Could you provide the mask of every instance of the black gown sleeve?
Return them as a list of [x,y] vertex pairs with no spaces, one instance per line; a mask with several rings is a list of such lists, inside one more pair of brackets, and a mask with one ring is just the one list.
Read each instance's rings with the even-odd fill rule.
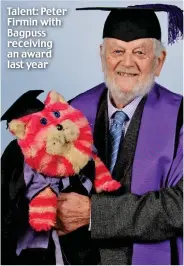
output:
[[22,173],[23,165],[23,156],[19,147],[16,140],[13,140],[6,148],[1,158],[1,264],[8,264],[12,265],[16,264],[16,256],[15,252],[16,248],[18,229],[20,227],[17,225],[23,226],[18,222],[24,218],[18,213],[18,203],[19,199],[18,196],[19,186],[21,186],[20,177]]

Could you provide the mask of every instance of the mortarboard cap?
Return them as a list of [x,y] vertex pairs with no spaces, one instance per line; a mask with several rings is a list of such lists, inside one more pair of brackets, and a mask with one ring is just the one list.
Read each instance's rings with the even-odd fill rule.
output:
[[44,105],[41,101],[37,99],[37,96],[43,92],[45,92],[42,90],[29,90],[18,98],[11,106],[3,115],[1,118],[1,122],[2,120],[6,120],[8,124],[11,120],[19,118],[32,113],[40,111],[44,109]]
[[103,32],[103,38],[114,38],[119,39],[125,41],[131,41],[142,38],[154,38],[161,41],[161,29],[160,24],[155,12],[163,11],[167,12],[168,16],[168,43],[171,44],[183,36],[183,11],[178,7],[173,5],[159,4],[147,4],[145,5],[137,5],[125,7],[121,8],[121,7],[116,8],[114,7],[94,7],[78,8],[75,10],[95,10],[110,11],[110,12],[105,22]]

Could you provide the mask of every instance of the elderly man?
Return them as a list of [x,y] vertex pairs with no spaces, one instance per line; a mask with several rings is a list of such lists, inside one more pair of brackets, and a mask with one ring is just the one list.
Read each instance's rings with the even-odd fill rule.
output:
[[[161,31],[159,22],[154,11],[146,8],[113,9],[103,8],[111,11],[105,22],[103,33],[103,43],[100,47],[103,72],[104,72],[105,82],[73,99],[71,103],[74,107],[78,108],[88,117],[94,132],[94,143],[101,158],[111,171],[113,178],[119,180],[122,185],[122,190],[113,194],[95,194],[90,198],[75,193],[61,194],[58,204],[58,216],[60,220],[60,228],[58,232],[61,236],[70,233],[78,228],[88,224],[91,231],[91,238],[95,240],[100,253],[100,259],[96,264],[182,264],[182,226],[183,222],[182,205],[182,97],[155,83],[155,78],[160,75],[166,56],[166,52],[161,42]],[[182,13],[179,8],[166,5],[165,9],[170,12],[170,16],[177,18],[174,23],[170,22],[169,43],[174,42],[181,28],[175,22],[182,20]],[[153,5],[155,10],[164,9],[163,5]]]

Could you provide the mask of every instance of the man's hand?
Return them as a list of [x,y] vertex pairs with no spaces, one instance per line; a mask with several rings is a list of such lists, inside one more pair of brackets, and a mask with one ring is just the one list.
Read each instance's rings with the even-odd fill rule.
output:
[[91,203],[89,197],[85,196],[73,192],[71,193],[61,193],[58,198],[57,211],[57,225],[56,227],[58,235],[64,235],[73,231],[81,227],[90,223],[90,219]]

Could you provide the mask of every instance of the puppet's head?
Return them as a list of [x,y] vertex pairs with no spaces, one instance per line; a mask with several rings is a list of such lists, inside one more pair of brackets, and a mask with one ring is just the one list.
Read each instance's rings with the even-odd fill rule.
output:
[[[93,141],[91,129],[87,120],[81,112],[75,109],[65,101],[63,97],[52,90],[47,96],[44,104],[37,99],[34,93],[34,106],[36,101],[38,105],[34,108],[30,107],[31,110],[25,116],[25,111],[23,117],[19,114],[18,118],[11,119],[8,124],[8,127],[11,133],[17,137],[19,145],[23,153],[26,163],[38,172],[48,176],[62,176],[78,174],[81,169],[88,163],[92,152],[92,145]],[[19,102],[20,110],[25,105],[25,94],[20,97],[22,102],[22,107]],[[27,104],[30,105],[31,98],[26,95]],[[36,96],[38,96],[42,91],[37,92]],[[34,91],[29,91],[28,94],[36,92]]]

